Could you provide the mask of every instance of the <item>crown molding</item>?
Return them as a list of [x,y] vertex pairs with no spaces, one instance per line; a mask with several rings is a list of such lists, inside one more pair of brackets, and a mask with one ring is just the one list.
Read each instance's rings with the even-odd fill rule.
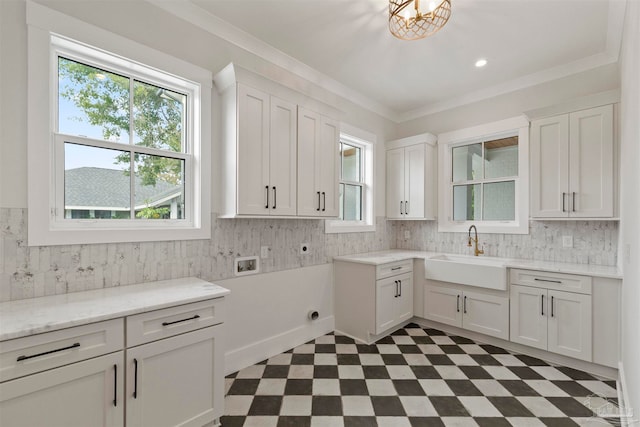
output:
[[149,3],[202,29],[245,50],[312,83],[333,94],[341,97],[383,117],[397,123],[400,115],[395,111],[350,88],[268,44],[224,20],[216,16],[187,0],[145,0]]
[[609,0],[609,8],[607,34],[605,51],[591,56],[534,73],[441,102],[437,102],[421,108],[403,112],[392,109],[337,81],[214,15],[188,0],[145,0],[149,3],[253,54],[306,80],[331,93],[349,101],[398,124],[411,120],[523,89],[617,62],[619,57],[626,4],[626,0]]

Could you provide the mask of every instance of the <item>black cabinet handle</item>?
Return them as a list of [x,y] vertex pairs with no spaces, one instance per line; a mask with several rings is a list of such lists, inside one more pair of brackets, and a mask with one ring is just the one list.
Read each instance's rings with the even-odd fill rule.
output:
[[65,347],[48,351],[40,353],[33,355],[26,356],[26,355],[19,356],[17,359],[18,362],[21,361],[38,357],[50,354],[67,350],[75,348],[80,347],[80,343],[75,343],[71,345],[66,347]]
[[324,192],[322,192],[323,200],[323,206],[322,210],[323,212],[326,211],[326,193]]
[[192,317],[175,321],[169,322],[163,322],[162,325],[165,326],[183,322],[200,318],[200,316],[196,314]]
[[395,291],[394,298],[397,298],[398,294],[398,281],[396,281],[398,280],[394,281],[395,287]]
[[408,201],[405,201],[405,213],[407,216],[409,212],[408,208],[409,204]]
[[321,194],[318,190],[317,194],[318,196],[318,208],[315,210],[320,211],[321,205]]
[[134,385],[133,398],[136,399],[137,399],[137,394],[138,374],[138,362],[136,358],[133,359],[134,363]]
[[403,281],[399,280],[399,295],[397,296],[401,297],[402,295],[402,282]]
[[551,296],[551,317],[554,317],[554,298],[555,297]]
[[562,194],[562,212],[566,212],[565,203],[565,198],[566,194],[564,191]]
[[459,312],[460,312],[459,304],[460,300],[460,295],[457,295],[456,311]]
[[561,284],[563,282],[556,280],[550,280],[546,279],[534,278],[534,281],[546,282],[553,283]]
[[541,295],[541,315],[544,316],[544,295]]
[[273,209],[276,209],[277,198],[276,187],[274,186],[273,185],[274,199]]
[[403,201],[400,201],[400,215],[404,214],[403,213]]
[[573,192],[572,195],[572,211],[575,212],[576,212],[575,204],[576,204],[575,200],[576,196],[576,192]]
[[117,407],[117,364],[114,364],[114,390],[113,403],[114,407]]
[[467,311],[466,304],[467,300],[467,296],[464,296],[463,303],[463,313],[465,313],[466,315]]
[[392,271],[398,270],[402,268],[402,266],[399,266],[391,268]]
[[266,192],[266,203],[265,208],[268,209],[269,207],[269,185],[265,186]]

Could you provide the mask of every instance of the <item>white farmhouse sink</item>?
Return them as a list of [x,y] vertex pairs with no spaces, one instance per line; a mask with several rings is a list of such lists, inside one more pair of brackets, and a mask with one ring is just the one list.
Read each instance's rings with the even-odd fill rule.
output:
[[425,259],[425,275],[426,279],[435,280],[497,290],[507,290],[507,284],[506,262],[498,258],[491,258],[457,255],[438,255]]

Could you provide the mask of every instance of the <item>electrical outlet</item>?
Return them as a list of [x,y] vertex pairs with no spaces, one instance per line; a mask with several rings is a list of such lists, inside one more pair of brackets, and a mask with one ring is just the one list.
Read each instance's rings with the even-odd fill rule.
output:
[[300,246],[300,254],[302,255],[306,255],[310,253],[310,245],[307,243],[302,243]]
[[411,238],[411,234],[409,230],[405,230],[404,233],[404,239],[409,239]]
[[573,248],[573,237],[571,236],[562,236],[562,241],[564,249],[565,248]]
[[261,255],[260,255],[262,259],[266,259],[269,258],[269,254],[270,248],[267,246],[261,246]]

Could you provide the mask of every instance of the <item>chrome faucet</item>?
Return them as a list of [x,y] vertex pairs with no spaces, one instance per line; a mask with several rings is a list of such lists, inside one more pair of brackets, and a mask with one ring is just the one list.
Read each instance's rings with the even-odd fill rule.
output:
[[[469,229],[468,240],[468,247],[472,247],[472,241],[473,241],[475,245],[474,252],[474,256],[477,256],[481,254],[485,254],[483,249],[478,249],[478,236],[477,229],[475,225],[471,225]],[[475,238],[471,237],[471,230],[473,229],[475,233]]]

